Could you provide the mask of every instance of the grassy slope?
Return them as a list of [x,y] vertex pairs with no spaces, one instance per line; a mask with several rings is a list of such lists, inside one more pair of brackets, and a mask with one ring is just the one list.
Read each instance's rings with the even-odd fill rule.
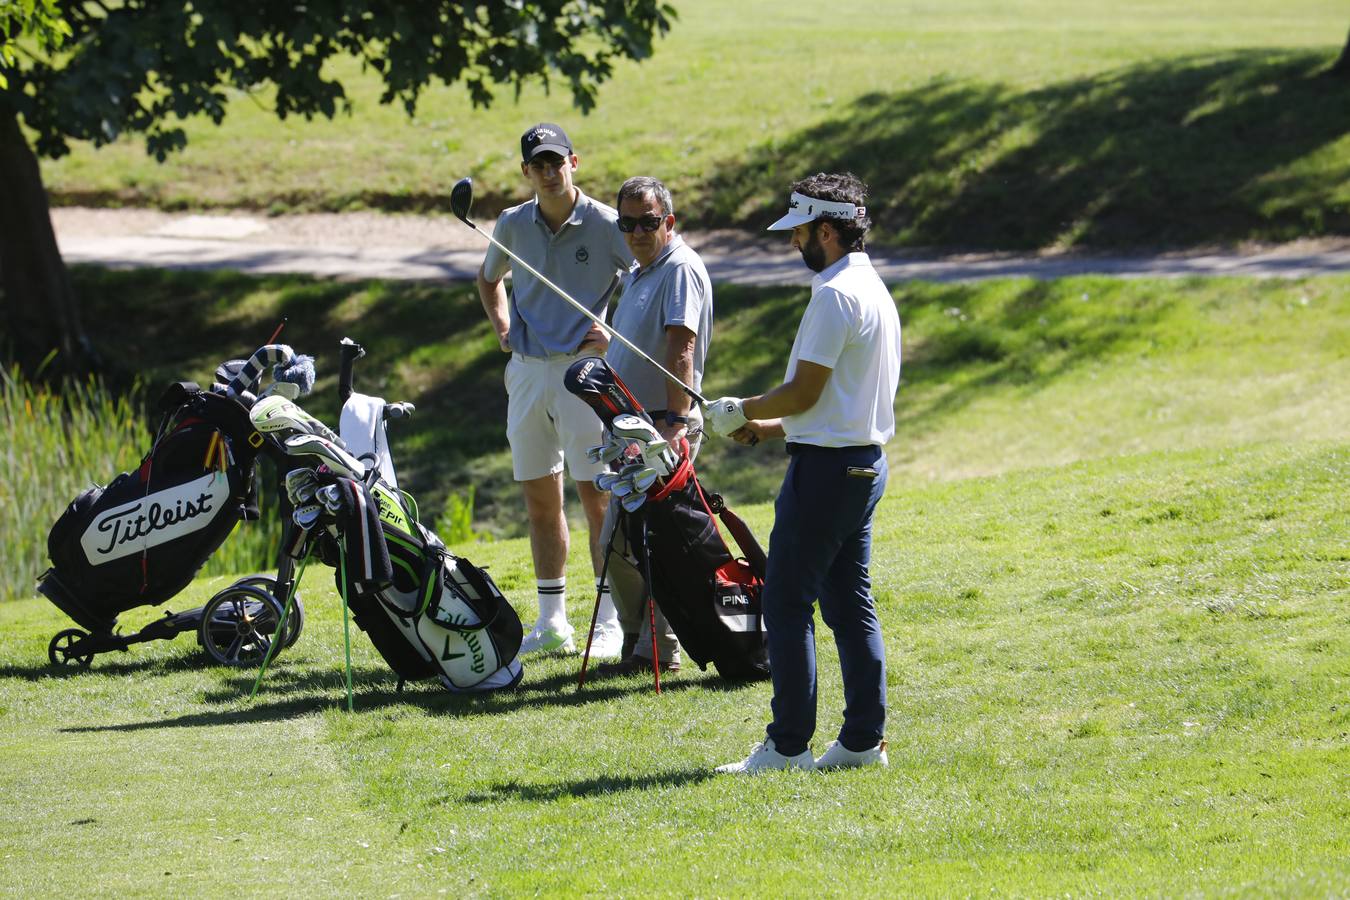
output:
[[[638,679],[572,691],[575,660],[531,661],[522,692],[464,701],[422,685],[394,695],[392,679],[364,640],[356,640],[357,715],[340,712],[341,624],[326,572],[311,570],[305,584],[312,623],[251,705],[244,701],[249,675],[199,667],[188,638],[96,662],[90,675],[54,677],[40,661],[59,616],[37,600],[0,605],[0,792],[0,883],[17,896],[56,892],[76,883],[91,894],[280,895],[582,892],[684,894],[1062,893],[1336,895],[1350,887],[1346,734],[1350,652],[1343,486],[1350,464],[1343,440],[1148,454],[933,485],[897,483],[880,508],[874,576],[889,650],[891,770],[880,772],[717,781],[708,768],[741,752],[762,730],[768,686],[727,690],[690,671],[658,698]],[[472,549],[517,589],[526,546],[513,540]],[[840,699],[834,654],[822,653],[821,746],[837,725]],[[756,506],[750,516],[762,530],[769,510]]]
[[[879,514],[874,579],[889,650],[892,768],[885,773],[711,781],[707,769],[744,751],[763,729],[768,686],[726,689],[691,669],[657,699],[639,679],[572,692],[575,659],[531,660],[520,693],[464,701],[424,685],[397,696],[387,669],[359,633],[354,643],[358,714],[341,712],[342,625],[330,573],[313,567],[304,581],[311,625],[250,705],[250,674],[203,668],[188,637],[96,661],[92,673],[66,678],[46,668],[43,647],[64,619],[39,599],[0,604],[1,884],[17,895],[61,891],[77,873],[91,893],[237,893],[242,875],[258,894],[588,892],[727,895],[880,892],[1333,895],[1350,888],[1347,719],[1347,582],[1346,278],[1295,281],[1114,282],[1100,279],[898,288],[909,340],[894,481]],[[82,274],[125,301],[177,296],[206,323],[163,364],[181,372],[209,346],[213,321],[248,333],[286,307],[305,328],[342,329],[366,316],[391,328],[370,337],[369,382],[400,385],[418,365],[388,363],[426,336],[398,325],[437,288],[314,284],[295,279]],[[749,382],[774,377],[799,291],[724,291],[719,350]],[[772,510],[741,495],[782,469],[779,456],[744,470],[746,454],[722,458],[709,482],[727,491],[763,536]],[[528,614],[530,585],[523,539],[466,546]],[[820,750],[840,720],[837,662],[823,651]],[[589,607],[580,552],[572,557],[570,615],[579,624]],[[202,581],[173,608],[205,599],[222,581]],[[471,383],[450,380],[430,393],[459,398]],[[144,609],[124,617],[132,628],[158,613]]]
[[619,66],[590,117],[569,110],[567,97],[530,89],[514,104],[508,92],[491,110],[472,110],[461,89],[429,90],[416,121],[378,103],[378,86],[341,66],[357,111],[334,121],[276,123],[264,97],[235,97],[225,126],[188,122],[189,148],[167,165],[157,165],[134,140],[44,164],[44,175],[58,202],[124,203],[184,207],[445,209],[449,186],[462,174],[475,176],[481,212],[521,195],[514,149],[522,126],[537,119],[565,120],[583,157],[582,184],[595,195],[610,195],[624,177],[642,170],[669,181],[688,225],[755,225],[778,208],[786,181],[819,168],[851,167],[873,185],[872,210],[881,240],[909,245],[1019,247],[1183,244],[1350,233],[1350,86],[1311,76],[1332,61],[1344,37],[1345,10],[1336,0],[1205,0],[1179,8],[1152,0],[1034,0],[1011,5],[982,0],[934,4],[866,0],[841,17],[830,6],[750,0],[730,6],[710,0],[680,0],[680,20],[651,61]]

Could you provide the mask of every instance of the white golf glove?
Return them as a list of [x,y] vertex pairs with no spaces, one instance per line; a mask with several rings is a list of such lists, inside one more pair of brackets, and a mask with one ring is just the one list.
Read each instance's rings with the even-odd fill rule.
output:
[[726,436],[731,434],[746,424],[747,419],[743,411],[744,399],[732,397],[723,397],[709,403],[705,417],[705,426],[717,434]]

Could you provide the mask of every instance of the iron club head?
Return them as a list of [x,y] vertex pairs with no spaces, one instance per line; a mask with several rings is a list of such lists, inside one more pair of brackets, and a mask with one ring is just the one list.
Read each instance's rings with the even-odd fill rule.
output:
[[655,468],[647,467],[641,469],[632,475],[632,481],[636,491],[645,494],[655,483],[658,477],[658,472]]
[[619,500],[621,505],[627,512],[634,512],[642,506],[646,502],[647,498],[645,493],[634,493],[623,497]]
[[452,189],[450,196],[450,203],[453,214],[459,219],[472,227],[473,223],[469,221],[468,216],[473,197],[473,183],[471,177],[464,177],[457,182]]

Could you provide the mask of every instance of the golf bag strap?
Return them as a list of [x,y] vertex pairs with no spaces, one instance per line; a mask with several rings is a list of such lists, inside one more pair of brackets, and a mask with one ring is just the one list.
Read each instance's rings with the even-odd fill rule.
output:
[[[502,613],[504,604],[492,603],[493,590],[481,570],[461,558],[455,557],[456,569],[478,596],[479,604],[474,604],[471,598],[465,598],[480,616],[480,622],[475,625],[458,626],[437,620],[438,625],[463,634],[489,630]],[[484,608],[492,606],[490,617],[484,617]],[[441,569],[439,557],[436,566]]]
[[728,508],[723,506],[718,515],[743,553],[746,560],[757,575],[762,579],[767,575],[767,556],[749,528],[742,519]]

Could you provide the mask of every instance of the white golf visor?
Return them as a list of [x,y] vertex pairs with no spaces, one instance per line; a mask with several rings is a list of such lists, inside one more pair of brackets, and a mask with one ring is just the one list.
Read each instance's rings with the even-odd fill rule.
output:
[[859,220],[865,217],[867,208],[845,202],[820,199],[793,192],[789,202],[789,212],[769,226],[766,230],[790,230],[798,225],[812,221],[823,216],[833,218],[852,220]]

